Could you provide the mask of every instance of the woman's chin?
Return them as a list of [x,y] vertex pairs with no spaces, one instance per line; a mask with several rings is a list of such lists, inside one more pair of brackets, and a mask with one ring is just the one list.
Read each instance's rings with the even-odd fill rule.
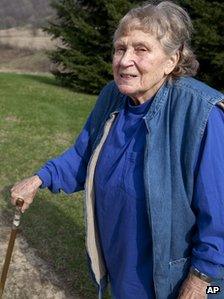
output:
[[136,92],[137,91],[133,89],[133,86],[122,84],[117,84],[117,86],[120,92],[123,94],[130,96],[135,94]]

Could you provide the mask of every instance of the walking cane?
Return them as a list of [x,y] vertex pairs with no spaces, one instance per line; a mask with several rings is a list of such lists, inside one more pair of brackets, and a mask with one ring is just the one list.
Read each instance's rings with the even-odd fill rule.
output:
[[14,216],[11,233],[10,238],[8,245],[7,251],[1,276],[0,285],[0,299],[2,299],[2,297],[6,280],[10,262],[13,250],[16,237],[20,223],[21,213],[21,208],[23,205],[24,201],[21,199],[17,199],[16,204],[16,210]]

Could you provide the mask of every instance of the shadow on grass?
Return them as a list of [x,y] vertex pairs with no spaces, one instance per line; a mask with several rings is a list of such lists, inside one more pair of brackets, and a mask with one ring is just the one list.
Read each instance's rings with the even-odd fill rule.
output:
[[32,74],[21,74],[19,75],[25,79],[27,79],[33,81],[59,87],[70,91],[76,93],[86,95],[86,93],[82,91],[77,90],[74,88],[70,86],[65,86],[62,84],[61,84],[60,80],[56,79],[53,75],[49,74],[44,75]]
[[54,86],[62,86],[59,83],[52,75],[48,74],[44,75],[32,74],[21,74],[20,76],[27,80],[27,79],[32,81],[36,81],[37,82],[46,84]]
[[[96,291],[90,279],[90,275],[88,274],[85,251],[84,232],[83,225],[73,220],[54,203],[45,198],[44,193],[39,192],[35,199],[35,201],[26,213],[22,215],[21,224],[21,230],[23,235],[26,239],[30,246],[35,248],[39,256],[46,261],[50,269],[54,269],[61,284],[61,288],[66,292],[66,298],[74,298],[78,293],[82,298],[89,299],[96,298]],[[11,186],[9,186],[1,190],[0,197],[5,201],[5,206],[1,212],[5,223],[9,225],[13,222],[12,221],[14,210],[9,200],[9,193]],[[73,204],[74,200],[68,199],[68,206],[74,208]],[[77,207],[80,209],[81,202]]]

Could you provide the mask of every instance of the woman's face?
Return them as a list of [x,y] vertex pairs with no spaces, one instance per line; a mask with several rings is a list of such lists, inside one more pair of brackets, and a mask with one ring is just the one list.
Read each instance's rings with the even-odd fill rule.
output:
[[121,93],[125,94],[131,97],[137,104],[142,103],[152,97],[162,85],[168,75],[174,68],[177,62],[174,56],[166,56],[160,43],[154,36],[139,30],[132,30],[128,34],[117,39],[114,44],[113,69],[114,79]]

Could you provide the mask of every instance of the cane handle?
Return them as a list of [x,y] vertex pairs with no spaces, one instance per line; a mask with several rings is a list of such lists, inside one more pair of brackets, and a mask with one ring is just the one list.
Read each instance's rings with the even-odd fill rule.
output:
[[19,197],[16,201],[16,206],[20,208],[22,208],[23,204],[24,204],[24,200],[20,198]]

